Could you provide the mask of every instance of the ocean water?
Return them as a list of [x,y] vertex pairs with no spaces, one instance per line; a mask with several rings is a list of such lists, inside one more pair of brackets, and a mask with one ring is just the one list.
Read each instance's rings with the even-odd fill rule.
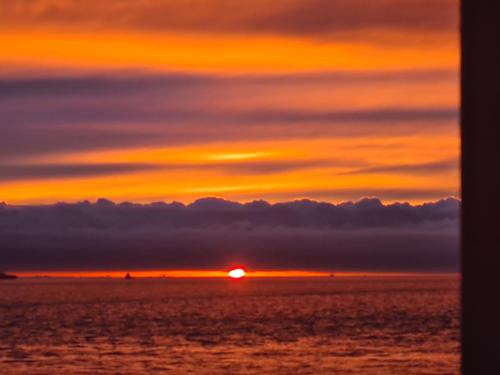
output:
[[138,279],[132,280],[102,279],[24,279],[0,282],[0,374],[284,374],[458,374],[460,358],[459,325],[459,281],[457,277],[395,278],[340,278],[266,279],[244,279],[239,281],[222,279]]

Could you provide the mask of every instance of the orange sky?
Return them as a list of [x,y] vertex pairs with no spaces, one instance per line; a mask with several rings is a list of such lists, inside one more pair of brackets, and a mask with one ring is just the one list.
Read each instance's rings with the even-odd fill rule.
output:
[[0,7],[0,116],[5,136],[0,145],[0,198],[11,204],[43,203],[105,198],[120,201],[148,202],[157,200],[189,202],[201,196],[214,195],[236,200],[266,199],[276,201],[305,197],[321,200],[338,201],[376,195],[386,202],[398,201],[422,202],[459,194],[458,88],[458,52],[457,1],[385,0],[370,6],[358,1],[317,1],[315,7],[305,0],[243,1],[236,7],[226,0],[202,0],[188,8],[183,1],[100,1],[40,0],[29,2],[10,2]]

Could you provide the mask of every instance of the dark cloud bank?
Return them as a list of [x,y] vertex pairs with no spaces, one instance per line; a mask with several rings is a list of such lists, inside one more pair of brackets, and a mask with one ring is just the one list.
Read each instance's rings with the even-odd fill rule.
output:
[[25,270],[171,269],[185,268],[196,269],[226,268],[232,264],[241,263],[255,269],[361,270],[370,271],[457,271],[459,262],[458,222],[460,202],[451,198],[416,206],[405,203],[384,205],[377,199],[364,199],[357,202],[334,204],[303,200],[273,204],[261,200],[243,204],[215,198],[202,198],[189,205],[162,202],[149,204],[115,203],[102,199],[95,203],[83,202],[72,204],[65,203],[43,206],[12,206],[0,203],[0,269]]

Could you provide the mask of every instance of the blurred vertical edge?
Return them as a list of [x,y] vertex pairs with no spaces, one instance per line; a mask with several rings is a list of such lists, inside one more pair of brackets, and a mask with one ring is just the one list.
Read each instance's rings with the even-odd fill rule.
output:
[[462,0],[461,5],[461,68],[461,122],[462,152],[462,322],[462,373],[467,375],[500,374],[500,177],[500,74],[500,0]]

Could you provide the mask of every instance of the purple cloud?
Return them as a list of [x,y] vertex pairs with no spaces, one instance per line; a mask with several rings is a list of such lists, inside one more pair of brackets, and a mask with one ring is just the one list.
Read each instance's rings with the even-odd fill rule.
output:
[[388,271],[456,271],[458,266],[458,223],[460,202],[451,198],[421,205],[402,203],[384,205],[377,199],[366,199],[353,203],[334,204],[305,200],[272,204],[260,200],[244,204],[215,198],[203,198],[187,206],[180,203],[118,204],[102,199],[93,204],[88,202],[71,204],[63,203],[45,206],[0,206],[0,262],[3,268],[15,270],[102,269],[118,269],[219,268],[236,261],[261,269],[369,270]]

